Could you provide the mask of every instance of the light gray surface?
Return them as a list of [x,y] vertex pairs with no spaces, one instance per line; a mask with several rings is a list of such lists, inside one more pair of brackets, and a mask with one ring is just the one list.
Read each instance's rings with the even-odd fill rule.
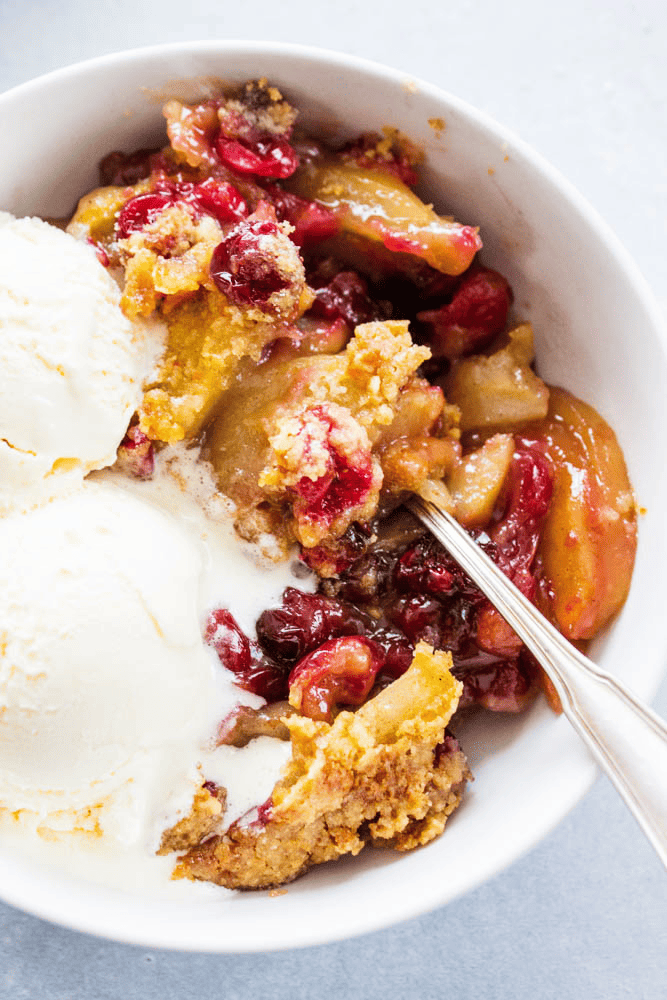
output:
[[[640,3],[569,0],[548,7],[534,0],[439,3],[435,0],[359,0],[326,7],[304,0],[239,4],[224,0],[109,1],[102,6],[85,0],[0,0],[0,91],[60,65],[119,49],[189,38],[260,38],[318,45],[376,59],[443,86],[493,115],[539,149],[590,199],[629,248],[663,305],[667,308],[667,117],[667,10],[661,0]],[[538,1000],[542,998],[662,1000],[667,991],[667,880],[658,862],[607,782],[602,779],[583,803],[537,849],[488,884],[441,910],[393,929],[350,942],[285,954],[234,957],[156,953],[104,942],[49,925],[0,904],[0,997],[48,1000],[215,998],[292,1000],[322,996],[378,998],[413,996],[424,1000],[452,995],[458,1000]],[[667,716],[667,683],[654,704]],[[4,137],[4,155],[11,155],[11,137]]]

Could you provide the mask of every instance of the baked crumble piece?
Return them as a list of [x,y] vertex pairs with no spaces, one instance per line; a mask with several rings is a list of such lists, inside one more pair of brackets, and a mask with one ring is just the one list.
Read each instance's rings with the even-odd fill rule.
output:
[[[207,447],[222,490],[237,503],[239,531],[253,540],[260,508],[279,522],[286,545],[295,537],[307,549],[338,540],[354,521],[370,521],[377,511],[381,487],[392,488],[391,476],[386,483],[381,459],[393,439],[392,424],[405,447],[415,439],[432,441],[432,459],[422,464],[422,482],[438,471],[440,462],[451,454],[452,444],[441,439],[438,422],[445,403],[441,390],[414,377],[419,366],[429,355],[428,349],[413,344],[405,322],[387,321],[359,325],[342,352],[266,363],[246,373],[226,395],[225,407],[212,427]],[[413,405],[413,427],[399,419],[405,395]],[[425,396],[429,405],[419,410],[416,397]]]
[[459,803],[469,774],[464,755],[453,738],[444,732],[457,704],[460,685],[450,674],[451,658],[419,643],[412,664],[405,674],[354,712],[342,711],[332,724],[292,715],[284,719],[292,741],[292,756],[269,801],[254,813],[233,824],[227,831],[191,848],[180,860],[175,875],[212,881],[230,888],[269,888],[290,881],[313,865],[361,851],[367,842],[407,850],[427,843],[443,831],[447,818]]
[[208,781],[196,792],[190,813],[169,829],[163,833],[158,854],[163,855],[186,850],[194,844],[201,843],[214,833],[224,814],[226,803],[226,789],[210,787]]

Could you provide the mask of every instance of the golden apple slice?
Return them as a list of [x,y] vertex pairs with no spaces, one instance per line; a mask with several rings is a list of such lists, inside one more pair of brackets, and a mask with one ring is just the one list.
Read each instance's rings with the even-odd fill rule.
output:
[[551,388],[549,413],[545,420],[530,429],[531,435],[542,439],[554,468],[554,491],[536,558],[537,575],[540,580],[540,600],[549,616],[567,637],[574,640],[591,638],[608,622],[624,603],[629,588],[636,548],[636,507],[623,456],[613,431],[594,409],[563,390]]
[[509,434],[497,434],[487,440],[482,447],[472,452],[460,460],[454,467],[447,481],[447,485],[455,506],[455,517],[465,528],[483,527],[490,521],[495,505],[508,472],[514,451],[514,437]]
[[438,215],[431,206],[424,203],[398,178],[384,171],[366,169],[355,164],[333,159],[316,161],[301,168],[289,182],[289,188],[303,198],[317,201],[336,213],[340,220],[342,232],[383,245],[389,250],[417,256],[437,270],[450,275],[459,275],[468,268],[481,244],[477,229]]
[[524,422],[545,417],[548,409],[548,388],[530,367],[534,357],[532,328],[530,323],[524,323],[507,332],[508,343],[490,355],[481,354],[463,358],[454,363],[450,372],[442,382],[448,402],[457,405],[461,411],[461,431],[503,429],[511,429]]

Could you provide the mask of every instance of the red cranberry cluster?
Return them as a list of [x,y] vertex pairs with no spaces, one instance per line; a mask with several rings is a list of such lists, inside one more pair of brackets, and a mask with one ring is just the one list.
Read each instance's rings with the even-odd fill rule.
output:
[[256,642],[252,642],[244,633],[231,613],[225,609],[216,609],[210,613],[206,625],[204,636],[206,642],[214,648],[223,666],[235,675],[238,686],[250,692],[260,695],[270,702],[284,699],[287,692],[287,677],[284,668],[278,663],[265,655]]
[[[377,683],[383,684],[403,674],[410,664],[415,644],[421,639],[453,654],[454,672],[464,683],[463,704],[479,703],[493,710],[520,711],[537,691],[538,668],[522,644],[508,645],[503,632],[495,648],[479,633],[488,611],[494,610],[475,585],[432,536],[424,535],[398,551],[369,550],[339,577],[336,597],[285,589],[280,607],[265,610],[256,622],[257,642],[250,641],[227,610],[212,611],[206,629],[205,640],[215,648],[223,665],[236,675],[238,685],[273,701],[284,699],[289,692],[303,714],[315,719],[331,720],[337,707],[362,704]],[[513,459],[505,511],[487,533],[478,533],[478,542],[523,592],[532,597],[536,588],[531,566],[552,490],[552,471],[536,443],[520,443]]]
[[367,697],[379,673],[391,680],[405,671],[412,660],[412,647],[405,637],[394,628],[379,625],[370,615],[348,603],[319,594],[306,594],[294,588],[286,588],[280,607],[264,611],[257,622],[257,641],[253,642],[244,634],[229,611],[220,608],[209,615],[204,639],[214,647],[223,665],[234,674],[240,687],[261,695],[270,702],[284,699],[293,688],[298,689],[301,711],[312,718],[330,719],[337,705],[360,705]]
[[133,197],[124,204],[117,217],[116,228],[119,238],[123,239],[153,223],[165,208],[180,203],[190,206],[197,217],[208,213],[223,225],[244,218],[248,213],[247,203],[235,187],[226,181],[210,177],[199,183],[188,181],[175,181],[160,174],[152,181],[151,190]]
[[[196,217],[208,212],[222,225],[224,236],[212,257],[211,272],[214,283],[237,304],[264,308],[271,295],[288,283],[270,259],[262,261],[261,239],[267,228],[259,223],[245,226],[242,221],[263,202],[273,206],[275,223],[286,221],[293,227],[289,237],[306,255],[310,282],[317,296],[309,315],[330,320],[342,319],[350,328],[387,314],[386,303],[381,308],[363,276],[336,261],[327,278],[320,275],[319,249],[340,232],[340,218],[335,211],[283,189],[280,182],[292,176],[301,158],[290,141],[290,130],[280,137],[261,130],[250,105],[245,113],[225,109],[216,101],[214,121],[221,120],[205,139],[213,165],[206,166],[212,176],[191,181],[173,173],[177,166],[160,151],[140,150],[133,154],[112,153],[101,163],[104,183],[132,184],[149,175],[151,189],[128,200],[119,213],[116,230],[121,239],[155,221],[166,207],[179,203],[188,205]],[[500,274],[476,265],[457,280],[441,274],[414,255],[410,235],[382,231],[383,256],[378,260],[382,272],[392,260],[396,273],[385,297],[393,301],[395,314],[412,320],[421,338],[431,346],[435,369],[450,359],[484,348],[505,325],[513,293]],[[362,136],[338,154],[364,168],[387,172],[412,187],[418,179],[408,157],[395,149],[383,157],[376,156],[377,136]],[[459,238],[477,243],[476,232],[463,226]]]
[[494,337],[504,330],[513,296],[510,286],[503,276],[493,270],[477,266],[469,269],[456,286],[449,301],[435,309],[417,312],[417,320],[425,326],[427,340],[435,359],[444,358],[451,359],[481,350],[489,344]]
[[[382,620],[398,629],[414,645],[420,638],[437,648],[452,651],[455,673],[464,683],[463,705],[476,702],[497,710],[520,711],[535,693],[538,673],[533,658],[473,583],[431,535],[424,535],[400,551],[370,550],[343,572],[334,587],[339,598],[381,609]],[[552,493],[552,471],[538,444],[519,441],[510,470],[506,505],[501,517],[484,533],[477,532],[477,541],[529,599],[534,597],[536,584],[532,566],[542,525]]]
[[299,157],[288,141],[291,129],[287,130],[284,135],[276,135],[260,127],[250,104],[243,111],[231,109],[227,106],[222,106],[219,115],[219,127],[213,139],[213,147],[221,163],[238,174],[263,178],[284,179],[290,177],[299,165]]

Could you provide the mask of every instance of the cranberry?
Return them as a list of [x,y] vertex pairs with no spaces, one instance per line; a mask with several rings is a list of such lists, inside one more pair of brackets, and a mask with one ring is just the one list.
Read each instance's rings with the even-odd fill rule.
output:
[[424,536],[406,550],[397,563],[394,574],[395,583],[399,590],[428,594],[435,597],[451,596],[457,587],[461,574],[456,565],[435,539],[430,536]]
[[[387,593],[392,582],[396,561],[395,554],[377,548],[362,555],[346,568],[340,570],[340,576],[336,584],[336,595],[345,600],[364,604],[376,601]],[[310,565],[308,558],[304,559]]]
[[281,221],[287,221],[294,227],[294,231],[290,234],[290,238],[298,247],[309,247],[334,236],[339,232],[341,223],[336,213],[317,202],[304,199],[295,194],[283,190],[276,185],[267,185],[265,190],[276,210],[277,218]]
[[237,221],[248,215],[248,206],[245,200],[231,183],[210,177],[193,187],[192,200],[206,212],[214,217],[222,224]]
[[373,484],[374,476],[373,460],[368,446],[359,446],[352,457],[338,451],[333,442],[341,427],[340,418],[332,413],[325,405],[310,407],[307,412],[303,430],[306,440],[309,433],[319,434],[323,427],[329,459],[326,471],[315,480],[304,475],[292,488],[297,497],[293,506],[295,518],[324,523],[328,527],[342,511],[352,511],[365,503]]
[[367,636],[375,642],[381,648],[383,655],[382,673],[393,679],[402,675],[410,667],[414,654],[413,645],[399,629],[388,626],[379,626],[367,630]]
[[278,270],[273,255],[267,252],[264,244],[266,240],[277,236],[280,231],[276,222],[269,220],[243,220],[227,233],[213,251],[210,266],[210,274],[217,288],[238,305],[252,305],[265,310],[268,301],[273,294],[288,287],[290,282]]
[[120,238],[126,238],[131,232],[139,230],[154,222],[162,211],[167,207],[178,203],[190,204],[196,215],[209,214],[223,225],[238,221],[246,216],[248,212],[247,203],[235,187],[229,182],[210,177],[200,183],[182,180],[175,181],[161,173],[153,178],[151,191],[132,197],[122,208],[117,219],[117,231]]
[[299,159],[294,150],[285,139],[272,137],[268,134],[260,135],[253,139],[231,138],[221,132],[215,142],[215,149],[222,163],[239,174],[282,179],[292,176],[299,164]]
[[254,642],[251,646],[252,657],[249,669],[235,682],[244,689],[260,696],[270,703],[284,700],[287,696],[287,673],[282,667],[269,658],[262,655]]
[[486,268],[473,268],[465,275],[457,287],[450,302],[437,309],[417,313],[417,319],[429,328],[428,341],[434,357],[451,359],[482,349],[505,327],[508,313],[513,297],[511,289],[504,277],[497,272]]
[[538,686],[532,673],[520,659],[496,664],[478,671],[464,673],[461,677],[464,689],[460,704],[460,708],[475,703],[493,711],[500,711],[516,713],[525,710],[537,694]]
[[530,569],[538,545],[541,526],[548,511],[553,489],[553,470],[548,460],[536,445],[531,445],[519,440],[508,475],[506,512],[490,531],[491,538],[498,550],[497,562],[506,574],[525,595],[532,599],[535,589],[535,581]]
[[154,222],[165,208],[174,203],[174,198],[172,193],[147,192],[134,197],[124,204],[119,213],[116,225],[119,238],[126,239],[132,232],[140,230]]
[[411,597],[399,599],[390,606],[387,613],[391,621],[414,643],[422,639],[434,647],[441,648],[443,643],[443,630],[441,626],[442,606],[437,600],[424,596],[416,595]]
[[259,644],[264,652],[279,663],[289,665],[293,664],[327,640],[344,635],[363,634],[371,621],[370,617],[357,609],[340,601],[317,594],[309,594],[288,586],[283,594],[281,607],[265,610],[259,617],[256,627]]
[[330,640],[299,660],[289,676],[290,703],[308,717],[320,721],[332,721],[335,708],[339,705],[360,705],[365,701],[373,686],[377,674],[384,661],[382,649],[378,644],[362,636],[346,636]]
[[204,638],[206,643],[214,648],[223,666],[234,674],[242,676],[251,668],[251,652],[249,639],[241,629],[232,614],[227,609],[216,609],[210,613],[206,623]]
[[118,450],[117,462],[122,470],[139,479],[151,479],[154,471],[154,449],[153,444],[144,432],[140,430],[138,424],[129,428]]
[[263,697],[269,702],[283,699],[287,692],[287,677],[284,669],[264,655],[248,638],[238,625],[232,614],[227,609],[217,609],[210,613],[206,625],[204,637],[206,642],[214,648],[223,666],[234,674],[239,687]]
[[351,510],[363,503],[371,487],[373,476],[372,462],[370,455],[361,457],[355,465],[351,464],[333,448],[330,450],[331,462],[329,471],[314,481],[302,476],[293,489],[303,503],[294,506],[297,516],[304,516],[312,520],[320,520],[330,524],[336,515],[343,510]]
[[[328,283],[314,287],[315,299],[310,310],[312,314],[332,319],[341,318],[352,328],[380,317],[380,310],[369,296],[366,282],[355,271],[339,271]],[[316,274],[313,279],[317,281]]]

